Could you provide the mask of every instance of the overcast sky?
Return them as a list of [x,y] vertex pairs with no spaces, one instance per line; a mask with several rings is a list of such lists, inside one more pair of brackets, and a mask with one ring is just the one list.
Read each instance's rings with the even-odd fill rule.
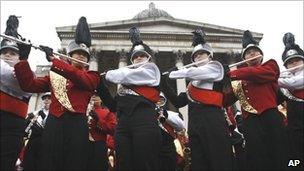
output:
[[[55,49],[60,48],[60,41],[56,33],[55,27],[71,25],[76,25],[80,16],[86,16],[88,23],[94,23],[110,21],[131,19],[142,10],[147,9],[150,2],[154,2],[156,8],[164,10],[175,18],[201,22],[234,28],[262,33],[264,34],[260,44],[266,59],[272,58],[277,60],[281,68],[282,65],[281,57],[284,47],[282,40],[283,35],[287,32],[292,32],[295,36],[296,42],[303,50],[303,1],[249,1],[245,2],[239,1],[88,1],[14,1],[0,1],[1,5],[1,33],[4,33],[8,16],[13,14],[21,17],[18,32],[24,37],[31,40],[35,44],[40,44],[47,45]],[[47,64],[44,54],[36,50],[32,50],[29,60],[33,69],[38,64]]]

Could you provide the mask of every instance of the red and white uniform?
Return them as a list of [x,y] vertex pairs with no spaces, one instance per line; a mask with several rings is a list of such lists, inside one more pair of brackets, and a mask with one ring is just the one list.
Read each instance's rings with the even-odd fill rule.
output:
[[[247,117],[249,113],[253,113],[259,115],[268,109],[277,108],[277,104],[278,80],[280,72],[279,67],[276,62],[276,61],[271,59],[263,64],[258,66],[249,67],[245,67],[235,70],[229,72],[228,74],[232,81],[237,80],[241,80],[240,85],[243,93],[243,98],[240,102],[242,109],[242,113],[245,118]],[[225,104],[232,104],[237,100],[234,95],[232,90],[226,94],[225,99]],[[252,112],[245,110],[244,101],[248,101],[246,102],[248,108],[249,104],[252,108]]]
[[[18,82],[16,78],[14,76],[14,68],[12,67],[7,63],[1,59],[0,58],[1,64],[1,68],[0,66],[1,72],[0,71],[1,77],[0,91],[1,89],[0,95],[1,99],[0,108],[1,111],[8,112],[24,118],[26,117],[28,108],[28,102],[31,95],[31,93],[24,92],[20,87]],[[33,72],[30,69],[29,72]]]
[[143,64],[142,66],[132,69],[134,68],[125,68],[127,67],[120,68],[116,70],[112,70],[108,71],[106,75],[106,79],[112,82],[117,84],[130,85],[136,85],[141,86],[139,85],[154,86],[158,86],[160,81],[160,73],[158,67],[153,63],[147,62],[149,63]]
[[280,87],[281,87],[281,91],[285,97],[284,99],[287,103],[287,122],[288,120],[287,128],[289,139],[290,152],[289,157],[296,158],[302,161],[304,157],[303,143],[304,123],[304,70],[297,71],[293,74],[289,73],[288,77],[279,78],[278,82]]
[[[159,91],[157,88],[160,82],[160,72],[157,66],[153,63],[148,62],[136,68],[127,68],[125,67],[108,71],[105,78],[107,80],[116,84],[121,84],[117,92],[117,112],[118,122],[115,134],[115,145],[117,164],[117,170],[158,170],[159,151],[161,140],[161,135],[157,123],[156,113],[154,104],[159,100]],[[136,163],[132,162],[133,156],[137,157]],[[146,150],[148,146],[150,150]]]
[[[88,103],[95,90],[98,86],[100,78],[98,72],[94,71],[81,70],[73,66],[58,59],[54,59],[52,65],[51,70],[67,79],[66,87],[68,98],[74,110],[73,113],[76,113],[85,115]],[[33,74],[30,69],[29,62],[23,60],[15,65],[16,76],[20,84],[21,88],[25,91],[35,93],[46,92],[51,91],[51,97],[50,114],[59,117],[64,113],[68,111],[57,99],[54,95],[54,89],[51,84],[50,80],[50,76],[46,76],[41,78],[35,78]]]
[[[107,80],[114,83],[123,85],[119,91],[118,89],[118,93],[120,96],[122,91],[122,94],[127,94],[140,95],[151,101],[155,103],[158,101],[159,97],[159,91],[154,88],[155,87],[159,85],[160,81],[160,72],[157,66],[153,63],[148,62],[148,63],[142,65],[136,68],[127,68],[125,67],[114,70],[111,70],[107,72],[106,76],[106,80]],[[128,90],[126,92],[126,86]],[[131,90],[133,91],[128,91]]]
[[295,74],[290,73],[284,77],[278,79],[278,81],[279,87],[284,88],[289,90],[291,94],[297,98],[304,100],[304,71],[303,69],[301,70],[294,73]]
[[210,61],[204,65],[196,67],[185,68],[180,70],[171,72],[169,76],[170,78],[174,78],[176,79],[181,78],[185,78],[189,80],[191,80],[191,82],[188,87],[188,92],[191,99],[189,100],[193,101],[191,100],[205,104],[213,105],[221,107],[222,106],[222,102],[223,96],[221,92],[221,90],[215,90],[215,84],[223,79],[224,75],[224,69],[221,63],[217,61]]

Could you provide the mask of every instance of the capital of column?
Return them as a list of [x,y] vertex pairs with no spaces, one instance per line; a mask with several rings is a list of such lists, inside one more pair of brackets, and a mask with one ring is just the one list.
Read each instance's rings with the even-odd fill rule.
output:
[[180,50],[173,50],[173,52],[176,56],[176,63],[183,63],[183,57],[186,53],[186,51],[182,50],[178,49]]
[[91,53],[90,58],[89,65],[89,69],[94,71],[98,71],[98,64],[97,55],[98,51],[97,53],[96,49],[92,49],[90,53]]
[[97,55],[98,51],[94,48],[90,51],[91,55],[91,59],[89,60],[93,61],[97,61]]
[[227,61],[229,64],[237,62],[242,60],[241,57],[241,53],[237,51],[230,49],[227,51],[226,52],[227,57]]
[[120,54],[119,55],[119,62],[123,62],[127,63],[127,53],[125,49],[116,49],[116,53]]
[[156,56],[155,55],[160,51],[158,50],[152,50],[152,53],[151,58],[152,62],[154,62],[155,64],[156,60]]
[[61,48],[57,51],[62,54],[67,55],[67,51],[66,48]]

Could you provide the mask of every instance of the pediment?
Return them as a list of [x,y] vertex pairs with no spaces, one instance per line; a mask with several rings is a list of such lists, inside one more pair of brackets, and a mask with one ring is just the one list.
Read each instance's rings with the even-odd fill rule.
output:
[[[205,23],[179,19],[173,18],[159,17],[161,18],[150,18],[143,20],[136,20],[136,19],[105,22],[89,24],[92,33],[96,32],[121,33],[127,33],[129,29],[134,26],[138,27],[142,33],[167,34],[177,34],[190,35],[192,31],[199,27],[203,27],[203,29],[207,35],[211,35],[239,37],[243,35],[244,30],[243,30]],[[74,32],[76,25],[72,26],[58,27],[56,29],[60,37],[60,33]],[[253,36],[258,40],[262,39],[263,34],[254,32],[252,32]]]

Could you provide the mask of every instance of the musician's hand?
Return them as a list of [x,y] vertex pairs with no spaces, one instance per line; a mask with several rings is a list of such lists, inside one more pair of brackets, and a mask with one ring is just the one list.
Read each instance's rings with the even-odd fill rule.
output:
[[237,125],[242,125],[243,121],[243,118],[241,114],[238,114],[241,112],[238,112],[235,117],[235,118]]
[[104,74],[100,80],[100,83],[98,89],[97,88],[97,93],[99,97],[103,97],[99,94],[103,91],[108,90],[108,84],[105,78],[105,76]]
[[176,66],[171,68],[168,70],[170,72],[178,70],[178,69]]
[[13,72],[13,78],[16,78],[16,74],[14,69]]
[[31,50],[31,46],[33,45],[29,44],[30,45],[22,43],[17,43],[19,50],[19,59],[22,60],[27,60],[30,52]]
[[293,76],[294,75],[290,72],[283,72],[280,74],[280,78],[289,78]]
[[167,89],[165,88],[169,85],[167,85],[168,83],[167,82],[168,78],[168,74],[164,75],[161,75],[160,86],[160,87],[163,92],[163,89]]
[[169,70],[161,74],[164,75],[169,75],[170,73],[170,72],[178,70],[178,68],[176,66],[169,69]]
[[242,145],[244,141],[243,135],[239,132],[235,131],[233,131],[231,137],[233,146],[234,145],[238,145],[236,144],[241,145]]
[[50,62],[54,59],[53,53],[53,49],[47,46],[40,45],[39,47],[44,51],[46,55],[46,59]]

